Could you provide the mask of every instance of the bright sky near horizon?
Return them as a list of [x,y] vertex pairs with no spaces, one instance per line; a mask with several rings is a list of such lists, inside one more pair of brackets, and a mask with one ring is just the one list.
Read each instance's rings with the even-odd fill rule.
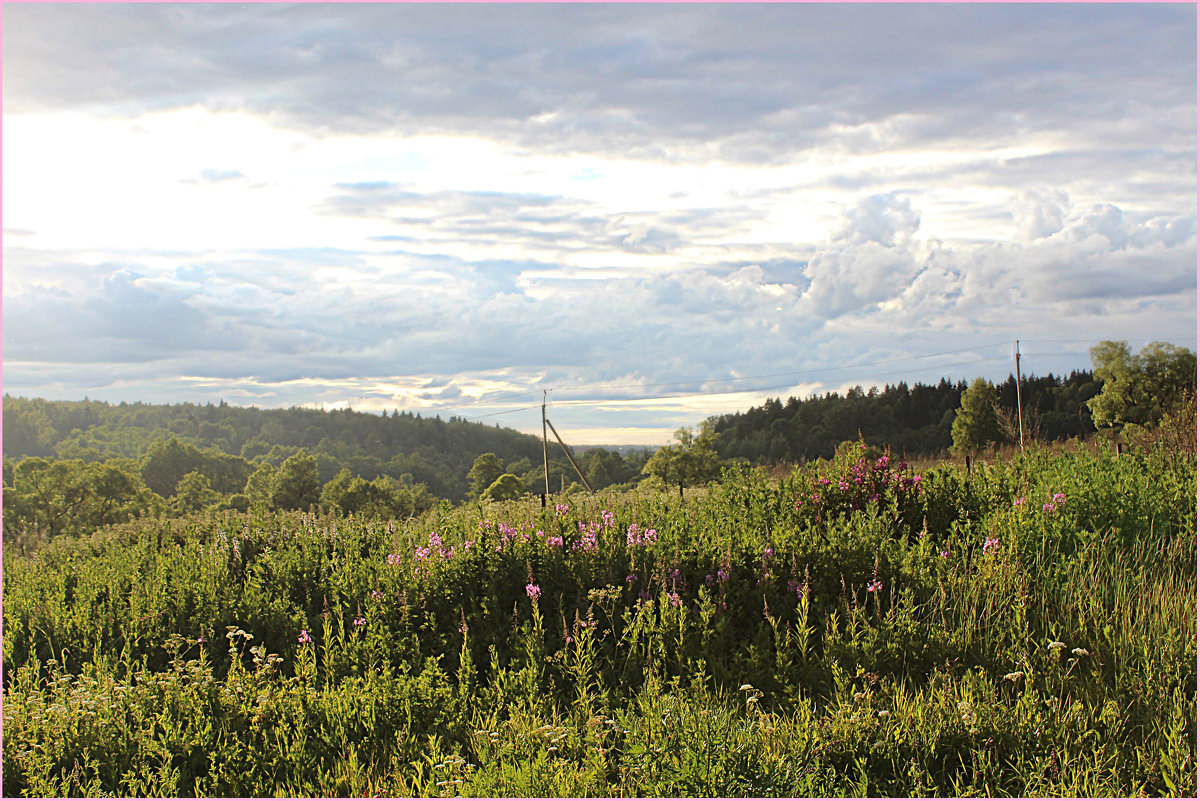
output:
[[3,388],[9,394],[55,398],[395,409],[476,419],[539,433],[542,390],[550,390],[550,417],[570,444],[665,443],[676,428],[776,397],[916,380],[1008,376],[1019,338],[1023,372],[1042,374],[1088,367],[1087,347],[1105,338],[1196,346],[1196,6],[1192,4],[329,4],[5,4],[3,8]]

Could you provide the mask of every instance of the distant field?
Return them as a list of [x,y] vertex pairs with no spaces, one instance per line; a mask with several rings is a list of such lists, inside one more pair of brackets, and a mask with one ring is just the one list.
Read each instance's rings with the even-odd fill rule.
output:
[[5,559],[3,791],[6,796],[956,796],[1194,796],[1196,792],[1196,476],[1194,459],[1158,446],[1121,454],[1103,447],[1038,449],[966,472],[955,465],[912,467],[854,449],[834,462],[772,477],[762,470],[735,467],[706,489],[561,497],[544,510],[535,502],[443,505],[408,523],[294,513],[234,512],[123,523],[82,540],[59,538],[31,557]]

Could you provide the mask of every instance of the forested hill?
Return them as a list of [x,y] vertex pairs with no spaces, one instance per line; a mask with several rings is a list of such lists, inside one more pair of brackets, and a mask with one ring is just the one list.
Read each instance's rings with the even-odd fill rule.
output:
[[493,451],[506,462],[541,466],[542,452],[541,439],[509,429],[468,422],[458,418],[443,419],[402,412],[379,415],[346,410],[326,411],[305,408],[265,409],[219,405],[122,403],[115,405],[97,401],[52,401],[3,396],[3,453],[6,464],[25,456],[96,461],[119,457],[140,460],[156,442],[174,435],[181,442],[207,452],[239,457],[247,463],[264,460],[276,465],[303,447],[316,457],[321,482],[329,482],[343,467],[369,480],[377,476],[407,477],[440,497],[461,498],[468,490],[467,474],[478,455]]
[[[844,396],[834,392],[807,398],[769,399],[760,407],[710,418],[708,423],[718,435],[715,445],[721,458],[745,458],[757,463],[796,462],[832,456],[840,443],[861,436],[868,444],[891,448],[894,453],[936,454],[951,448],[951,427],[967,382],[944,379],[935,385],[901,383],[865,391],[860,387],[851,388]],[[1086,401],[1100,392],[1102,384],[1090,371],[1075,371],[1068,376],[1022,377],[1021,400],[1027,435],[1034,434],[1040,439],[1055,440],[1084,435],[1096,431]],[[1017,390],[1014,376],[996,386],[1000,409],[1015,425]]]

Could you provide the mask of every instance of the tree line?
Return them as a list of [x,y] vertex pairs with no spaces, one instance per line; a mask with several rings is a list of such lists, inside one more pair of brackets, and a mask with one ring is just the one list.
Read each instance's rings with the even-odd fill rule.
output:
[[[841,443],[861,438],[867,445],[913,455],[946,454],[953,446],[952,427],[968,382],[943,379],[936,384],[900,382],[866,390],[856,385],[843,394],[833,392],[801,398],[768,398],[762,406],[711,418],[706,422],[715,435],[714,448],[723,459],[745,459],[757,463],[795,463],[832,458]],[[1022,376],[1020,389],[1023,417],[1040,438],[1051,441],[1085,436],[1096,431],[1088,401],[1099,393],[1103,382],[1090,371],[1074,371],[1066,376]],[[1017,379],[1012,375],[994,387],[994,399],[1002,424],[1015,429],[1017,416]]]
[[[384,415],[309,409],[265,410],[218,405],[163,405],[49,401],[4,396],[4,536],[32,532],[42,536],[84,533],[140,515],[219,510],[322,508],[343,513],[403,518],[431,509],[439,500],[506,499],[545,492],[548,474],[550,492],[582,490],[575,467],[560,455],[542,465],[542,442],[534,436],[453,418],[448,421],[397,411]],[[697,432],[682,427],[671,445],[626,454],[595,447],[571,454],[592,489],[640,484],[682,488],[713,480],[730,461],[764,464],[830,459],[850,441],[908,456],[968,453],[1017,441],[1020,430],[1030,439],[1053,440],[1087,436],[1102,427],[1108,435],[1129,441],[1173,415],[1182,446],[1194,447],[1196,356],[1188,349],[1154,342],[1135,355],[1126,343],[1104,341],[1091,350],[1094,371],[1021,378],[1021,421],[1017,422],[1017,384],[1014,375],[996,386],[985,380],[888,385],[800,399],[769,399],[760,407],[707,419]]]

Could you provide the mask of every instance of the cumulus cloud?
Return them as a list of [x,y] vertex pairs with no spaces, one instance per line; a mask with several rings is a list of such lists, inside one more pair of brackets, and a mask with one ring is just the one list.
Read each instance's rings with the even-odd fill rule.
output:
[[[1090,337],[1192,339],[1195,318],[1195,8],[1184,5],[544,5],[15,5],[5,9],[5,119],[27,119],[26,148],[54,133],[61,153],[70,153],[71,120],[105,119],[104,143],[62,168],[50,153],[33,169],[6,172],[6,198],[21,215],[5,233],[6,380],[30,393],[171,399],[218,395],[268,404],[345,403],[459,411],[544,386],[612,386],[590,395],[614,402],[603,420],[628,427],[616,401],[677,391],[746,389],[749,376],[776,376],[761,385],[835,389],[847,380],[869,384],[882,374],[849,370],[954,349],[982,359],[998,341]],[[167,207],[173,227],[128,227],[123,239],[62,205],[56,186],[82,183],[96,162],[120,169],[95,172],[78,210],[93,211],[119,175],[137,175],[140,204],[112,202],[113,221]],[[709,407],[696,400],[654,412],[666,432]]]

